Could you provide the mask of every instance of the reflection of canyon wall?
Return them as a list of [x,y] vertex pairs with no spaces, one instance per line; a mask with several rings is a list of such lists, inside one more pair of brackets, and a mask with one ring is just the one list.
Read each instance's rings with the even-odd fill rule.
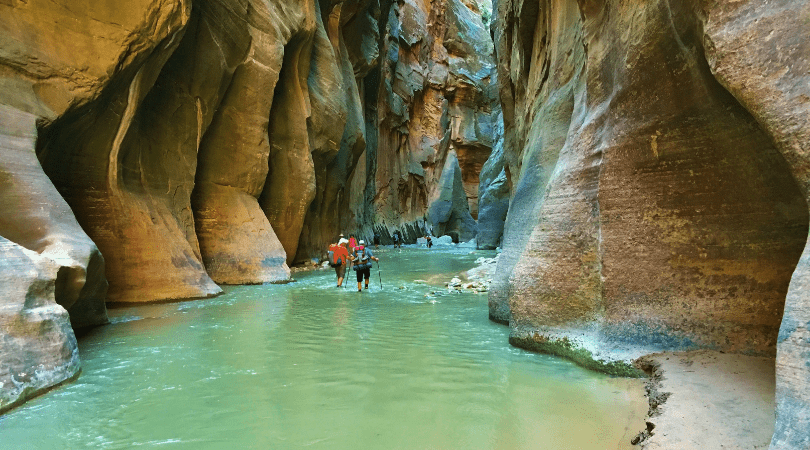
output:
[[571,344],[589,351],[600,360],[626,360],[650,351],[696,348],[778,356],[778,421],[773,448],[807,448],[810,419],[808,332],[810,297],[807,293],[808,252],[800,259],[808,233],[807,190],[810,144],[810,79],[808,73],[810,1],[701,2],[657,0],[647,4],[552,0],[536,2],[499,1],[497,41],[505,130],[504,172],[512,190],[502,254],[490,298],[490,317],[511,323],[513,344],[549,351],[570,351]]

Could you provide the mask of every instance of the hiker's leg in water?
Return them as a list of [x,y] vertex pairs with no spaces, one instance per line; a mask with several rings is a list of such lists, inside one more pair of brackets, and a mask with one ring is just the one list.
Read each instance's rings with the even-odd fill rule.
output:
[[370,268],[368,268],[363,270],[363,273],[365,281],[365,289],[368,289],[369,285],[370,272]]
[[362,291],[362,287],[363,271],[361,270],[357,270],[356,273],[357,282],[357,286],[358,292]]
[[343,281],[345,274],[346,264],[343,264],[337,267],[336,266],[337,282],[337,286],[341,288]]

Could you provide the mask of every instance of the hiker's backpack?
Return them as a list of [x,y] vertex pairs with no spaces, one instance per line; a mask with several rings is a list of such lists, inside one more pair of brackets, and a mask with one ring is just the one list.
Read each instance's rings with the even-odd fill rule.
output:
[[335,260],[334,251],[330,250],[328,252],[328,259],[330,267],[337,267],[343,264],[343,263],[342,259]]
[[[362,251],[357,253],[360,263],[354,263],[353,270],[357,271],[366,269],[370,269],[372,266],[370,256],[367,256],[366,248],[363,247]],[[363,263],[362,260],[366,260],[368,262]]]

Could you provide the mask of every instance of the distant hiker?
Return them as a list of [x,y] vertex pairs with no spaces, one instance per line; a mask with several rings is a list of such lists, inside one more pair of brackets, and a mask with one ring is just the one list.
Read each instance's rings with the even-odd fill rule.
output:
[[432,241],[432,239],[430,235],[426,235],[425,238],[426,238],[426,242],[427,248],[431,248],[433,244]]
[[376,250],[377,247],[378,248],[380,241],[380,237],[379,233],[375,231],[373,237],[373,242]]
[[348,247],[350,251],[354,251],[358,244],[357,240],[354,234],[350,234],[350,236],[348,242]]
[[396,248],[401,247],[400,240],[400,236],[398,231],[394,231],[393,235],[394,247]]
[[349,261],[349,254],[346,245],[349,241],[342,237],[338,242],[338,244],[332,244],[329,249],[329,265],[334,268],[337,278],[337,287],[341,287],[343,282],[347,265]]
[[354,262],[354,269],[356,273],[358,292],[362,291],[361,286],[364,279],[365,279],[365,289],[368,289],[369,286],[370,270],[372,266],[372,261],[379,261],[379,259],[375,257],[370,249],[365,248],[365,243],[362,239],[359,243],[358,249],[353,254],[352,259]]

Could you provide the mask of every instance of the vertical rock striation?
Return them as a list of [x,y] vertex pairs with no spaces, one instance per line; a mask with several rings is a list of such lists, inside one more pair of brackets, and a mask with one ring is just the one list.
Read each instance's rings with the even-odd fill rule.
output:
[[[497,118],[497,93],[493,82],[494,60],[492,41],[482,18],[482,9],[490,7],[488,2],[465,2],[450,0],[426,4],[409,0],[389,5],[382,35],[379,90],[377,96],[376,172],[373,183],[375,187],[372,209],[364,214],[366,229],[374,222],[384,241],[389,241],[393,228],[403,228],[406,240],[412,240],[433,228],[435,234],[461,225],[458,232],[465,239],[474,238],[476,231],[474,217],[478,208],[478,175],[493,146],[493,123]],[[456,183],[441,182],[444,168],[456,169],[445,162],[452,151],[457,157],[466,206],[453,202],[457,209],[453,215],[441,214],[430,219],[429,210],[433,204],[461,194],[452,191]],[[464,216],[455,226],[441,220]]]
[[75,104],[57,119],[43,127],[38,146],[38,155],[45,171],[76,214],[80,224],[104,254],[109,284],[108,301],[135,302],[166,298],[200,297],[216,293],[220,290],[208,277],[200,261],[188,196],[192,189],[196,163],[191,146],[169,146],[176,133],[180,135],[187,131],[173,128],[158,114],[152,117],[155,99],[149,95],[165,64],[181,40],[190,14],[190,4],[183,2],[144,2],[129,13],[139,12],[143,14],[124,15],[125,31],[119,47],[110,49],[109,62],[116,64],[109,80],[100,80],[98,93],[84,102]]

